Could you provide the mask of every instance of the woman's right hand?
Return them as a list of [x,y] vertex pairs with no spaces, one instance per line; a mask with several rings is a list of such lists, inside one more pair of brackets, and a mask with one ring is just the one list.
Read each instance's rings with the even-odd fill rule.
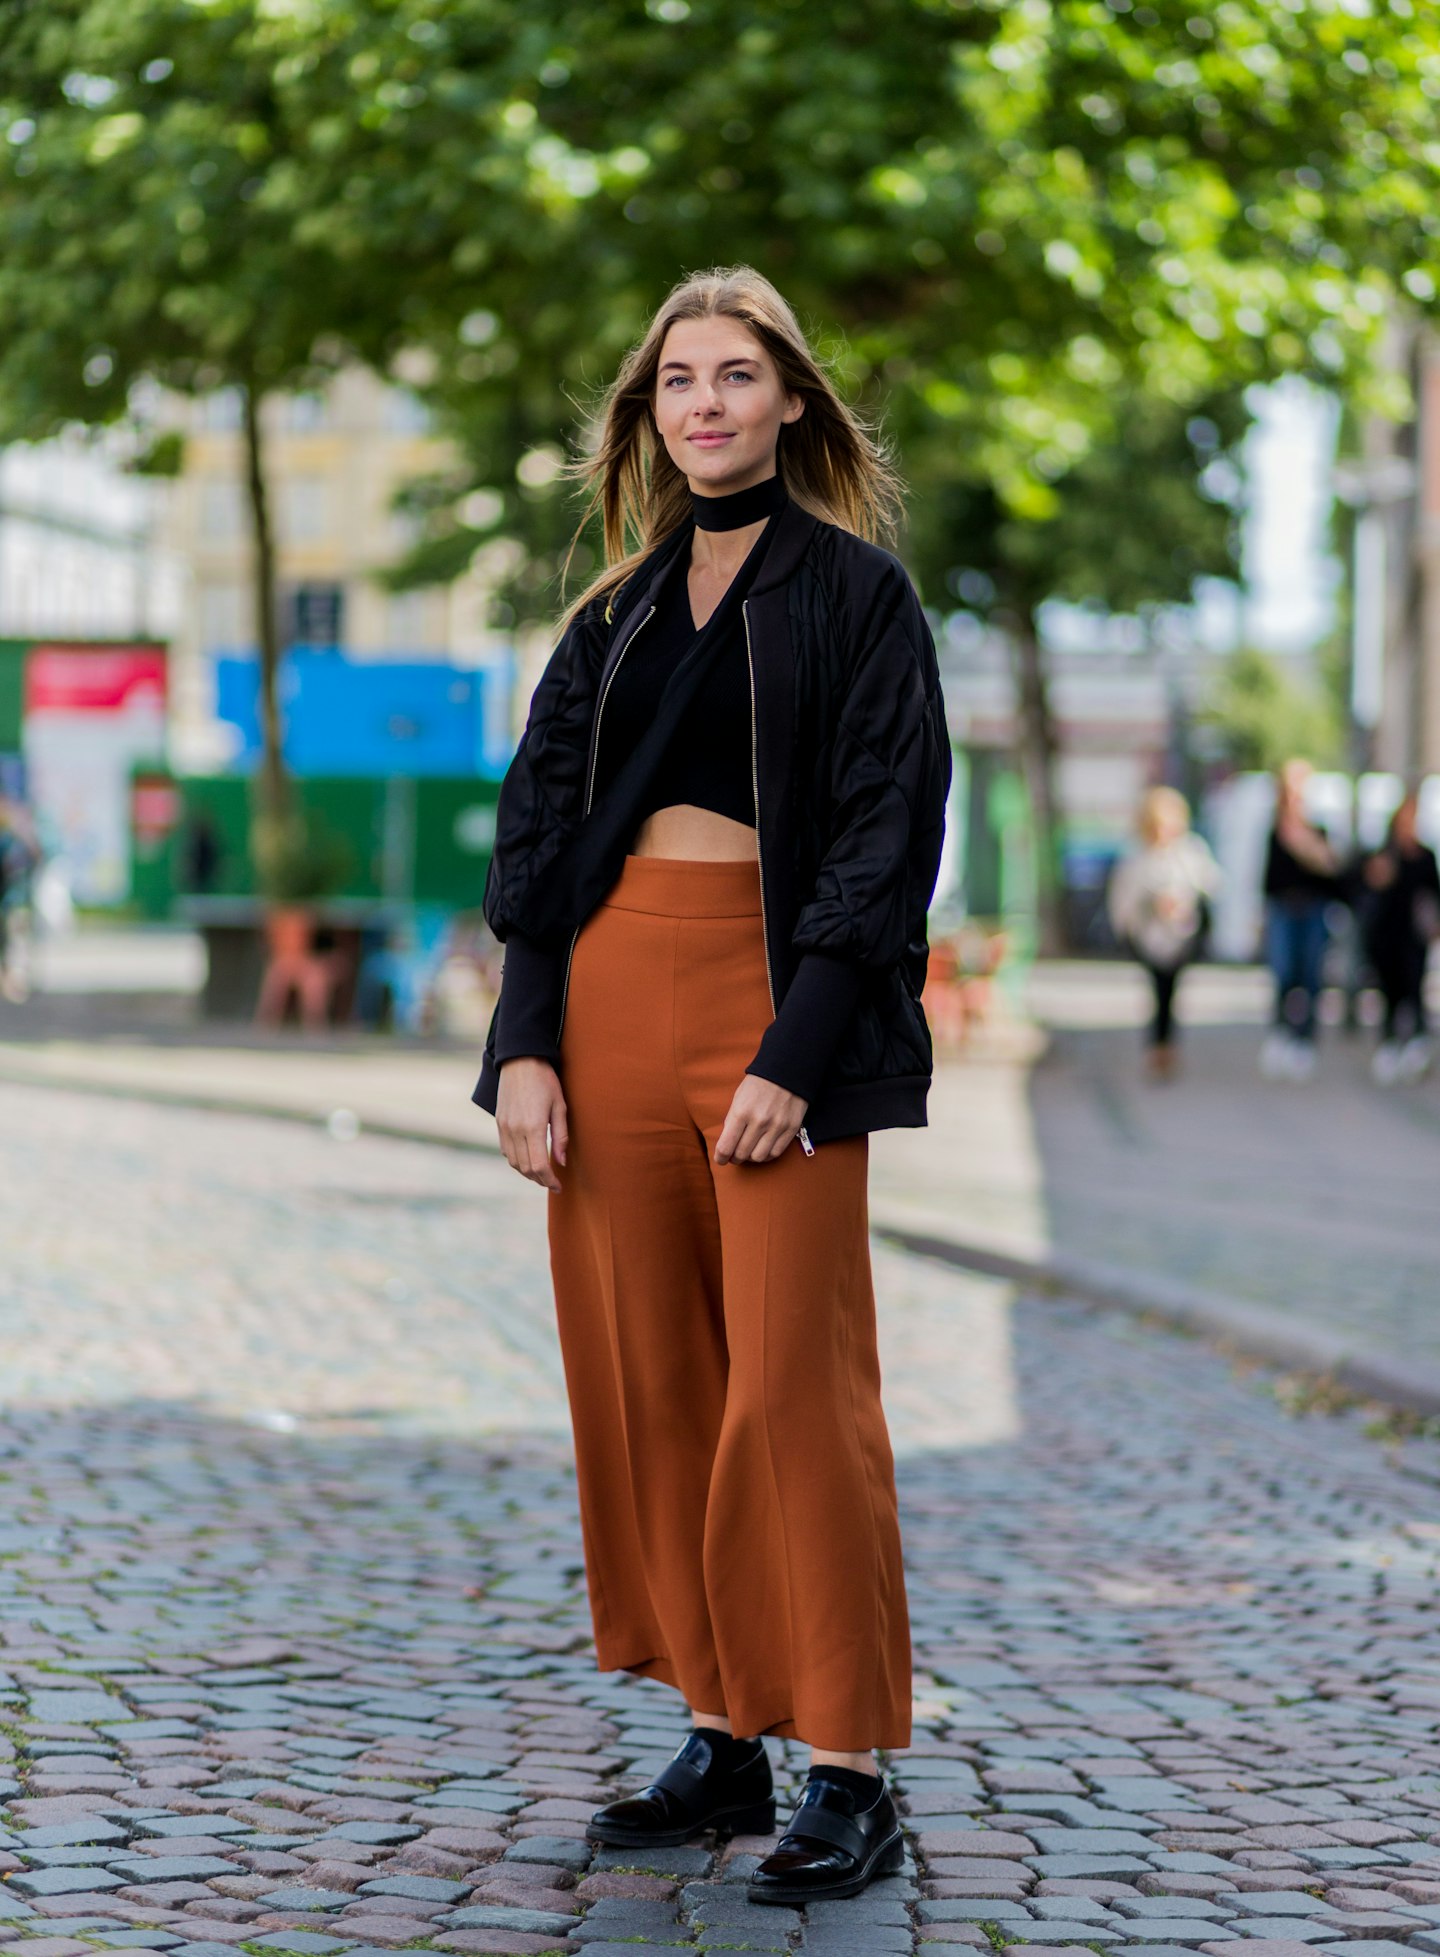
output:
[[505,1061],[500,1070],[496,1116],[502,1151],[508,1163],[519,1173],[549,1191],[557,1193],[562,1189],[553,1164],[565,1165],[568,1136],[566,1103],[557,1073],[547,1060],[521,1056]]

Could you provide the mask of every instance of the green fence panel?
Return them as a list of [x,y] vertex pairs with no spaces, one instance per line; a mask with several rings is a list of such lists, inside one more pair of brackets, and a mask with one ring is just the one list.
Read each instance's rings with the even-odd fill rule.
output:
[[351,898],[378,898],[385,893],[385,782],[373,779],[312,777],[294,783],[301,808],[342,841],[349,860],[344,883],[336,894]]
[[0,638],[0,752],[18,752],[22,749],[23,731],[25,659],[32,642]]
[[[407,778],[315,777],[296,780],[292,785],[299,805],[343,845],[348,870],[337,897],[446,905],[458,910],[480,907],[493,841],[498,782],[473,778]],[[175,896],[197,894],[196,858],[205,853],[212,861],[203,894],[219,897],[254,896],[249,853],[252,789],[247,778],[228,776],[178,778],[179,817],[165,845],[142,842],[131,846],[136,895],[147,915],[165,915]]]
[[415,780],[414,881],[412,894],[417,901],[450,905],[458,909],[479,909],[493,845],[499,784],[491,780],[434,778]]
[[249,862],[249,787],[243,778],[186,777],[179,781],[181,816],[171,840],[170,869],[173,891],[186,894],[195,888],[190,871],[202,826],[208,833],[215,867],[205,887],[208,895],[242,896],[253,893]]
[[[179,777],[180,815],[171,839],[167,864],[172,892],[193,895],[197,886],[196,858],[205,848],[213,859],[204,894],[216,896],[246,896],[255,894],[249,854],[253,789],[245,777]],[[315,778],[295,781],[292,786],[299,806],[342,843],[346,865],[345,881],[335,895],[354,898],[377,898],[384,892],[385,782],[361,778]]]

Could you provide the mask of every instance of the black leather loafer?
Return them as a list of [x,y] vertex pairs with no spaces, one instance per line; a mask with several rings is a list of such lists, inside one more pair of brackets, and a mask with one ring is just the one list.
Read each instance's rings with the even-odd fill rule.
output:
[[748,1884],[748,1899],[755,1904],[803,1905],[810,1902],[854,1896],[879,1877],[899,1873],[903,1865],[903,1838],[897,1811],[886,1787],[870,1808],[856,1813],[854,1797],[848,1788],[822,1779],[811,1779],[777,1848],[758,1865]]
[[586,1829],[589,1840],[621,1848],[680,1845],[713,1828],[727,1834],[770,1834],[776,1822],[770,1762],[762,1742],[756,1741],[753,1752],[734,1764],[722,1765],[706,1728],[695,1729],[657,1777],[638,1794],[612,1803],[594,1813]]

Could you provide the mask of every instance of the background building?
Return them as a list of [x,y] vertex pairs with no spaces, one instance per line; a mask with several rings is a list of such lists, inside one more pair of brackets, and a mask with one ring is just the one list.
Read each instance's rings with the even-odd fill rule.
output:
[[[404,556],[413,536],[410,520],[393,506],[403,484],[453,463],[452,451],[431,432],[426,412],[415,396],[358,367],[339,374],[323,391],[270,401],[263,429],[277,553],[281,640],[287,650],[340,653],[356,663],[434,663],[509,671],[510,645],[484,626],[485,579],[473,572],[450,585],[400,593],[386,591],[380,575]],[[182,471],[171,485],[164,522],[166,543],[184,567],[183,591],[172,647],[172,729],[177,765],[201,771],[233,764],[242,752],[232,723],[220,718],[220,662],[254,655],[256,640],[240,397],[230,390],[197,401],[173,405],[185,443]]]
[[1391,361],[1411,396],[1412,414],[1399,422],[1372,416],[1363,430],[1362,458],[1337,472],[1339,491],[1354,511],[1352,598],[1353,709],[1362,759],[1406,777],[1440,769],[1440,337],[1431,329],[1413,323],[1394,329]]
[[153,480],[127,472],[120,439],[80,434],[40,444],[14,444],[0,450],[0,639],[115,639],[167,637],[177,622],[180,591],[179,566],[159,540],[162,494]]

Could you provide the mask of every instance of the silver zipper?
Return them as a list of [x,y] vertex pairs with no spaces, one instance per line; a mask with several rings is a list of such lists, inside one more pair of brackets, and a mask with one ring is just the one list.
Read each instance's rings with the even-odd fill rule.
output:
[[[752,788],[756,816],[757,858],[760,874],[760,894],[763,944],[766,968],[767,984],[773,1017],[777,1010],[771,965],[765,911],[763,859],[761,840],[761,820],[758,772],[758,738],[756,690],[747,601],[742,603],[742,617],[744,624],[751,702],[752,764]],[[803,1124],[797,1132],[802,1150],[807,1157],[814,1157],[815,1148]]]
[[[621,663],[639,633],[654,615],[657,607],[653,604],[644,617],[638,622],[618,654],[607,678],[598,703],[593,731],[582,817],[588,816],[593,796],[593,787],[598,758],[598,748],[601,720],[608,693]],[[556,1039],[558,1044],[563,1031],[574,950],[581,927],[577,925],[568,949]],[[753,723],[753,691],[752,687],[752,727]]]
[[760,868],[760,895],[763,939],[768,990],[773,1017],[777,1010],[765,920],[764,884],[758,773],[758,740],[756,694],[753,656],[748,615],[748,600],[742,603],[742,617],[744,625],[751,703],[752,791],[756,814],[757,858]]

